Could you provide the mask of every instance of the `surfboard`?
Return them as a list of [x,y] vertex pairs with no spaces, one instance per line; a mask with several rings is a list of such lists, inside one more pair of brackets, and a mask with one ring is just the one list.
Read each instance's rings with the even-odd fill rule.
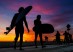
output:
[[32,8],[32,6],[29,6],[25,8],[24,11],[21,12],[18,16],[14,26],[11,27],[13,28],[7,27],[6,28],[7,31],[3,33],[5,34],[8,34],[15,26],[21,19],[29,13]]
[[54,32],[54,28],[53,25],[44,23],[45,24],[41,24],[39,28],[39,30],[37,30],[37,27],[33,27],[33,31],[37,31],[36,32],[38,31],[44,34],[49,33],[53,33]]
[[41,30],[43,34],[48,33],[53,33],[54,32],[54,28],[53,25],[49,24],[42,24],[41,26]]

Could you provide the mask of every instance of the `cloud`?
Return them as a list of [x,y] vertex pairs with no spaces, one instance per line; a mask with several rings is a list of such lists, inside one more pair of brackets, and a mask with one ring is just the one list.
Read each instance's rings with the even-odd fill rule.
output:
[[[24,8],[28,6],[28,5],[32,5],[33,7],[32,12],[31,10],[30,15],[29,13],[27,18],[33,21],[36,17],[38,14],[42,15],[42,19],[43,23],[45,22],[54,24],[55,26],[60,25],[61,28],[62,24],[68,23],[72,21],[73,14],[72,16],[73,12],[72,7],[73,9],[72,5],[72,1],[68,1],[68,0],[67,1],[61,0],[30,0],[32,1],[28,0],[10,0],[12,1],[8,0],[3,0],[2,2],[3,6],[7,7],[4,9],[9,9],[7,10],[13,12],[14,11],[16,13],[18,11],[19,7],[23,6]],[[32,24],[34,23],[32,22],[31,22]],[[31,23],[30,25],[32,26]],[[7,3],[7,4],[6,5],[6,3]],[[71,3],[71,4],[70,5],[70,3]],[[7,11],[6,10],[6,12],[7,12]],[[29,17],[30,17],[31,18],[29,18]]]
[[24,8],[28,5],[26,3],[22,2],[20,3],[14,3],[10,5],[7,6],[7,9],[14,11],[19,11],[17,10],[21,7],[25,7]]
[[[55,12],[59,9],[59,6],[58,5],[55,5],[55,3],[53,3],[52,2],[50,3],[50,1],[47,0],[45,1],[43,0],[43,1],[42,0],[32,0],[30,1],[30,0],[26,0],[22,2],[22,1],[19,0],[17,1],[17,0],[13,0],[12,2],[9,1],[9,2],[12,3],[6,6],[6,8],[13,11],[17,11],[19,7],[23,6],[25,8],[26,6],[31,5],[33,6],[34,9],[34,13],[35,11],[39,13],[43,13],[43,14],[50,14],[50,15],[52,14]],[[19,1],[20,1],[20,2]],[[48,3],[49,2],[49,3]]]

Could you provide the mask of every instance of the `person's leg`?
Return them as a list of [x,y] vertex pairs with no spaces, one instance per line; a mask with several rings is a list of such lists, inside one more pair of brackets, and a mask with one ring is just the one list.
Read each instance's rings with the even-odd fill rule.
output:
[[56,39],[56,43],[58,43],[58,36]]
[[61,44],[60,37],[60,35],[58,39],[59,39],[59,44]]
[[42,33],[40,33],[39,32],[40,42],[42,46],[43,49],[43,42],[42,37]]
[[35,45],[37,49],[37,39],[38,33],[35,32]]
[[22,46],[23,40],[23,32],[21,32],[20,35],[20,50],[22,50]]
[[16,34],[14,43],[14,47],[16,50],[16,44],[19,36],[19,32],[15,32]]

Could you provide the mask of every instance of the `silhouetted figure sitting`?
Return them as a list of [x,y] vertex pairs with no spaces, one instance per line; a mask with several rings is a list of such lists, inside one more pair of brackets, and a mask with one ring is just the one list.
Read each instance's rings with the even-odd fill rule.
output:
[[69,33],[65,31],[64,35],[63,33],[64,37],[64,41],[65,43],[69,43]]
[[[16,34],[14,47],[16,50],[16,45],[19,35],[20,37],[20,50],[22,50],[22,48],[23,36],[24,31],[23,22],[24,22],[27,28],[28,32],[29,32],[28,24],[27,23],[25,15],[24,16],[20,21],[19,20],[15,27],[15,32]],[[24,8],[22,7],[20,7],[18,11],[19,12],[15,14],[12,20],[10,27],[12,27],[16,22],[18,16],[23,10],[24,12]]]
[[55,36],[56,36],[56,42],[60,44],[61,43],[60,40],[60,34],[58,30]]
[[38,34],[40,38],[40,42],[41,44],[43,49],[43,45],[42,36],[41,28],[40,30],[41,23],[40,18],[41,20],[41,15],[38,15],[36,20],[34,20],[34,25],[33,30],[35,33],[35,45],[37,49],[37,45],[36,42],[37,44],[37,40]]

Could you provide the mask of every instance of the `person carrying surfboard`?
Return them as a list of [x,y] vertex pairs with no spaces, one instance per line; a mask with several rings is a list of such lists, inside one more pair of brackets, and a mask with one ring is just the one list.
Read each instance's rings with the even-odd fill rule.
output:
[[40,38],[40,42],[43,49],[44,46],[43,45],[42,34],[41,27],[40,29],[41,23],[42,25],[40,18],[41,20],[41,15],[37,15],[37,19],[35,20],[34,21],[34,25],[33,30],[35,33],[35,45],[37,49],[37,45],[36,42],[37,44],[37,40],[38,34]]
[[30,11],[32,8],[32,6],[29,6],[24,9],[23,7],[21,7],[19,8],[18,13],[15,14],[11,22],[11,25],[8,27],[6,27],[6,32],[3,33],[7,35],[15,26],[15,35],[16,33],[14,44],[14,49],[16,49],[16,44],[19,37],[20,35],[20,50],[24,50],[22,48],[23,37],[24,29],[23,22],[24,22],[26,27],[29,33],[29,30],[28,25],[26,20],[26,16]]
[[[20,21],[19,20],[15,27],[15,34],[16,34],[14,47],[16,50],[16,45],[19,35],[20,37],[20,51],[22,48],[23,36],[24,31],[23,22],[24,21],[26,28],[27,26],[28,33],[29,31],[28,24],[27,23],[25,15],[24,16]],[[10,26],[12,27],[15,23],[15,20],[16,22],[18,15],[25,9],[22,7],[20,7],[18,11],[20,13],[16,13],[13,18]]]
[[[25,12],[28,12],[28,11],[26,11],[24,12],[24,16],[23,15],[20,15],[25,9],[22,7],[19,8],[18,13],[17,13],[14,15],[13,19],[12,19],[10,27],[7,28],[8,32],[5,32],[7,34],[9,33],[10,30],[11,30],[11,28],[13,28],[15,26],[15,34],[17,35],[15,36],[15,41],[14,41],[14,49],[16,49],[16,44],[19,37],[20,36],[20,50],[22,50],[22,42],[23,42],[24,26],[23,26],[23,21],[25,23],[25,25],[29,33],[29,28],[28,28],[28,25],[26,20],[26,15],[25,15]],[[18,18],[19,16],[22,16],[20,17],[21,19],[18,20]],[[18,22],[16,23],[16,21]],[[28,10],[28,9],[27,10]],[[18,21],[17,20],[18,20]]]

